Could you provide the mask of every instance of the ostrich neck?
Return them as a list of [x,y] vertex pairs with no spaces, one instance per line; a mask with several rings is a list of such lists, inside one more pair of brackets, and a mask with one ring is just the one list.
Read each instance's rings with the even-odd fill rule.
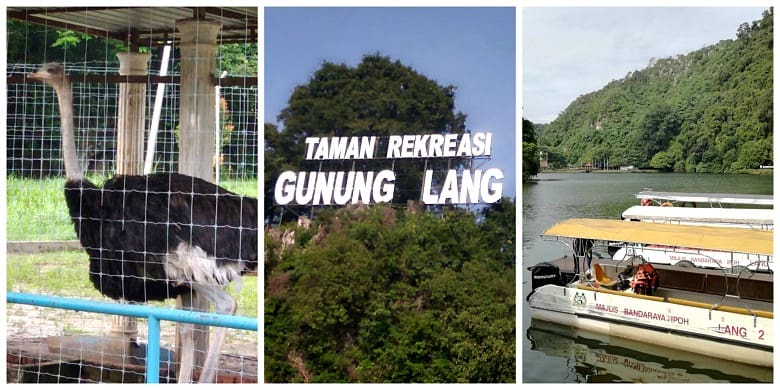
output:
[[61,119],[62,139],[62,147],[66,176],[67,180],[80,180],[84,178],[79,162],[76,150],[74,128],[72,93],[71,85],[66,79],[57,91]]

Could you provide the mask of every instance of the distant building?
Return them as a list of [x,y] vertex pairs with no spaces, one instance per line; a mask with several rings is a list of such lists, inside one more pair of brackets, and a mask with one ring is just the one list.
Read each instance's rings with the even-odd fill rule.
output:
[[540,150],[539,152],[540,160],[540,171],[543,171],[548,169],[548,153],[545,151]]

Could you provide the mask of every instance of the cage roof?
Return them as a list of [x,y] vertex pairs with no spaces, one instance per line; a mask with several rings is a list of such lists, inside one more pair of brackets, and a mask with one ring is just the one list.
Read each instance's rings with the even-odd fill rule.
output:
[[91,35],[110,38],[143,46],[161,46],[167,41],[177,41],[181,38],[175,24],[187,20],[208,20],[217,22],[222,25],[217,43],[250,43],[258,41],[258,7],[7,7],[7,16],[11,19],[57,28],[83,32]]

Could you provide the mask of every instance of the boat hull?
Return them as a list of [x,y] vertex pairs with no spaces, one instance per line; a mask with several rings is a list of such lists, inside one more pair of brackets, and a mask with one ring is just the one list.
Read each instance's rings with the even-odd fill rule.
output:
[[590,331],[652,344],[668,348],[693,352],[721,359],[768,367],[773,367],[773,319],[765,317],[690,306],[649,299],[633,294],[615,294],[601,291],[551,285],[546,285],[535,290],[528,298],[533,318]]

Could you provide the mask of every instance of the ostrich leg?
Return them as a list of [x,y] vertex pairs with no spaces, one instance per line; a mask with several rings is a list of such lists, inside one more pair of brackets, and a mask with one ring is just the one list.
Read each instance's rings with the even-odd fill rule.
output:
[[[207,326],[181,322],[177,324],[177,354],[179,355],[178,364],[178,383],[192,383],[194,368],[203,364],[205,359],[205,352],[208,348],[207,342],[208,336],[208,328]],[[183,310],[192,311],[209,312],[211,300],[196,292],[194,288],[192,290],[179,296],[177,300],[178,307]]]
[[191,383],[194,363],[194,359],[195,345],[193,337],[194,337],[194,324],[181,322],[177,323],[179,336],[181,340],[180,352],[181,356],[177,376],[178,383]]
[[178,375],[178,383],[191,383],[194,357],[193,324],[185,323],[178,323],[180,337],[182,338],[181,357]]
[[[219,314],[225,314],[230,315],[235,314],[237,305],[235,299],[232,297],[219,286],[215,285],[202,285],[194,284],[193,289],[214,304],[214,311]],[[227,329],[223,327],[216,327],[214,337],[211,341],[199,379],[199,383],[214,383],[216,376],[216,370],[219,358],[220,350],[225,338]]]

